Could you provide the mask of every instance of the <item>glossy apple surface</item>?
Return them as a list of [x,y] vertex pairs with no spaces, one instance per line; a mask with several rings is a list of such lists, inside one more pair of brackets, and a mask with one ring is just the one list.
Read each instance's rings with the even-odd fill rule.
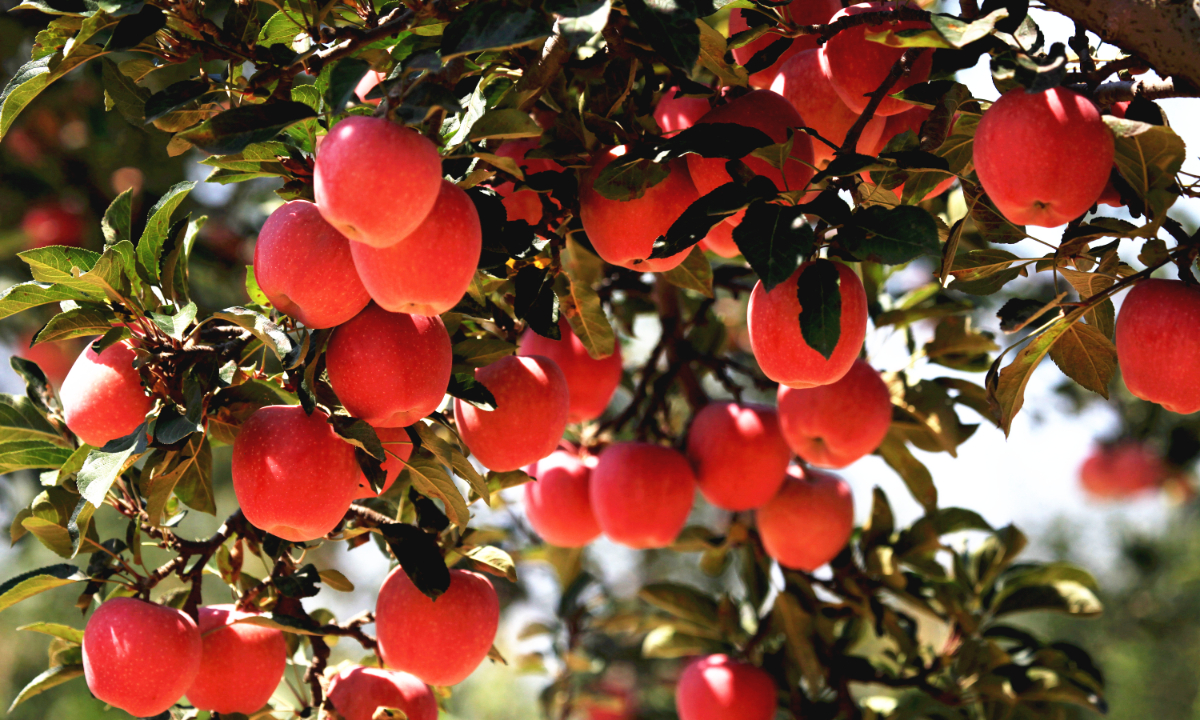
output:
[[[842,6],[837,0],[793,0],[789,3],[779,8],[792,23],[798,25],[819,25],[828,23],[830,19]],[[770,66],[751,75],[749,79],[752,88],[769,88],[783,64],[796,54],[817,47],[817,35],[807,35],[796,38]],[[756,54],[783,38],[775,33],[768,33],[743,46],[732,50],[733,56],[738,64],[745,65]],[[729,21],[729,37],[750,28],[746,9],[737,8],[732,11]],[[754,18],[755,25],[765,22],[766,18]]]
[[786,568],[811,572],[832,560],[845,546],[853,530],[853,499],[849,486],[838,476],[812,469],[804,471],[792,466],[780,492],[769,502],[755,511],[758,528],[766,552]]
[[583,547],[598,537],[601,531],[591,504],[590,489],[591,468],[575,453],[559,450],[536,462],[530,473],[536,481],[524,485],[525,513],[530,525],[547,543],[560,547]]
[[250,715],[262,708],[274,693],[286,669],[287,645],[282,632],[275,629],[237,621],[254,614],[239,611],[231,604],[198,608],[199,628],[202,638],[202,657],[199,672],[187,692],[188,700],[198,709],[226,714],[239,713]]
[[696,478],[686,458],[674,449],[641,442],[620,442],[607,446],[600,455],[591,477],[591,497],[592,507],[603,533],[612,541],[636,549],[661,548],[671,545],[684,526],[693,503]]
[[576,423],[598,418],[606,409],[622,377],[622,360],[619,339],[614,339],[614,352],[605,358],[592,358],[579,338],[574,333],[568,321],[564,318],[559,321],[561,340],[555,340],[541,336],[528,328],[521,337],[518,353],[522,356],[543,356],[555,362],[565,377],[569,390],[569,422]]
[[437,720],[439,711],[436,699],[428,686],[418,678],[406,672],[366,667],[355,667],[343,671],[332,679],[329,690],[329,698],[340,715],[346,720],[372,720],[378,708],[391,708],[403,711],[409,720]]
[[723,509],[738,511],[758,507],[770,500],[782,484],[792,454],[780,431],[779,418],[774,408],[751,403],[713,402],[705,406],[696,415],[689,430],[686,452],[695,472],[701,494],[712,504]]
[[781,385],[778,390],[777,403],[782,433],[792,451],[808,463],[824,468],[843,468],[875,450],[887,434],[892,418],[890,391],[875,369],[865,361],[855,360],[850,370],[839,380],[831,384],[797,390]]
[[[822,69],[847,107],[857,113],[862,113],[869,101],[868,95],[876,91],[908,48],[894,47],[867,40],[867,36],[892,31],[930,28],[929,22],[904,20],[872,25],[861,25],[841,30],[825,44],[821,59]],[[895,83],[889,95],[893,95],[915,84],[924,82],[928,79],[932,65],[933,50],[927,50],[921,53],[908,72]],[[852,5],[837,12],[829,21],[836,22],[843,17],[893,8],[905,4],[897,2],[870,2]],[[881,116],[894,115],[909,109],[913,105],[891,97],[884,97],[874,114]]]
[[109,441],[124,437],[135,431],[153,406],[153,399],[145,392],[139,372],[132,366],[136,356],[134,349],[136,341],[129,339],[114,344],[97,354],[90,345],[78,357],[63,382],[59,393],[67,426],[84,442],[95,447],[102,447]]
[[1189,414],[1200,411],[1200,373],[1195,372],[1200,363],[1200,287],[1175,280],[1149,279],[1140,282],[1125,295],[1116,321],[1115,338],[1118,362],[1126,386],[1134,396],[1159,404],[1174,413]]
[[772,720],[775,716],[777,701],[777,689],[771,676],[756,666],[737,661],[723,654],[704,656],[690,663],[681,675],[676,690],[676,708],[680,720]]

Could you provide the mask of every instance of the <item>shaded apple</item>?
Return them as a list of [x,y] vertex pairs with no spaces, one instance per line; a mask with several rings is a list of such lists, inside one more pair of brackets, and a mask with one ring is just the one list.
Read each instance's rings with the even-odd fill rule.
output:
[[734,225],[728,222],[719,222],[713,226],[703,239],[699,243],[702,249],[713,252],[718,255],[725,258],[734,258],[742,253],[733,238]]
[[674,449],[641,442],[619,442],[605,447],[592,471],[590,492],[593,511],[603,533],[612,541],[636,549],[661,548],[671,545],[685,524],[693,503],[696,478],[686,458]]
[[[869,102],[868,95],[876,91],[888,76],[894,65],[909,48],[893,47],[865,39],[870,35],[893,31],[930,28],[928,21],[890,21],[877,25],[861,25],[841,30],[827,42],[820,57],[822,69],[847,107],[854,112],[861,113]],[[928,79],[932,65],[932,50],[926,50],[920,54],[908,72],[899,79],[888,94],[891,95]],[[833,23],[843,17],[891,9],[905,4],[898,2],[870,2],[855,4],[838,11],[829,21]],[[913,105],[891,97],[885,97],[874,113],[880,116],[894,115],[909,109]]]
[[[789,3],[779,8],[792,23],[798,25],[825,25],[842,6],[837,0],[793,0]],[[769,88],[781,67],[789,59],[802,51],[817,48],[817,35],[806,35],[792,39],[791,43],[770,66],[751,75],[749,81],[752,88]],[[784,39],[780,35],[768,33],[743,46],[732,49],[733,57],[739,65],[746,65],[754,55],[770,46],[775,42]],[[731,37],[750,28],[750,19],[746,9],[738,8],[732,11],[729,21],[729,33]],[[767,22],[769,17],[753,18],[754,25]]]
[[[508,221],[522,220],[534,227],[542,221],[544,210],[540,194],[530,189],[515,190],[515,183],[506,182],[495,185],[495,190],[500,195],[505,206]],[[527,154],[540,146],[539,139],[532,139],[507,140],[495,149],[494,155],[513,159],[527,176],[542,172],[555,172],[564,170],[561,166],[552,160],[543,158],[526,158]]]
[[554,340],[537,334],[531,329],[527,329],[521,337],[518,354],[522,356],[542,356],[554,361],[562,372],[569,389],[569,409],[568,422],[576,423],[598,418],[606,409],[622,377],[622,359],[619,339],[614,337],[614,351],[609,356],[597,359],[592,358],[565,318],[560,318],[559,327],[562,339]]
[[249,715],[262,708],[274,693],[285,671],[288,654],[285,638],[280,630],[238,621],[255,614],[239,611],[231,604],[198,608],[198,625],[202,638],[202,657],[199,671],[187,692],[187,699],[198,709],[225,714],[240,713]]
[[1200,358],[1200,287],[1175,280],[1147,279],[1139,283],[1125,295],[1115,326],[1115,341],[1118,361],[1126,387],[1137,397],[1158,404],[1172,412],[1189,415],[1200,410],[1200,375],[1196,371]]
[[403,427],[397,428],[378,427],[374,429],[378,438],[383,446],[386,456],[382,466],[387,475],[380,493],[376,494],[371,488],[369,482],[364,475],[360,477],[359,488],[359,498],[365,498],[376,497],[391,488],[413,452],[413,445],[407,430]]
[[1160,487],[1169,475],[1160,455],[1144,443],[1134,440],[1124,440],[1111,444],[1094,447],[1079,469],[1079,481],[1085,492],[1098,499],[1113,500],[1129,498]]
[[688,433],[687,454],[695,471],[700,492],[712,505],[729,510],[746,510],[761,506],[773,497],[781,485],[792,454],[780,431],[779,418],[774,408],[753,403],[713,402],[705,406],[696,414]]
[[537,481],[524,485],[525,514],[531,526],[547,543],[561,547],[583,547],[600,535],[601,531],[592,508],[590,494],[591,467],[575,453],[557,450],[535,464],[530,473]]
[[708,99],[682,96],[678,87],[670,87],[664,91],[653,112],[653,116],[664,136],[670,136],[690,127],[710,110],[711,106]]
[[872,366],[863,360],[855,360],[849,371],[835,383],[803,389],[796,389],[780,385],[777,403],[782,434],[791,450],[808,463],[825,468],[843,468],[876,449],[887,434],[892,418],[892,406],[889,389]]
[[788,470],[787,478],[779,492],[773,499],[756,511],[757,526],[766,552],[786,568],[811,572],[832,560],[845,546],[854,528],[853,499],[849,486],[838,476],[812,469],[804,471],[794,466]]
[[337,712],[346,720],[372,720],[376,711],[381,708],[397,709],[404,712],[408,720],[437,720],[439,711],[436,699],[428,686],[414,675],[402,671],[365,667],[354,667],[343,671],[332,679],[329,689],[329,698]]
[[95,447],[101,447],[112,440],[124,437],[135,431],[155,404],[143,387],[140,374],[134,367],[136,340],[129,339],[114,344],[97,354],[90,345],[78,356],[63,382],[59,395],[62,403],[64,418],[70,430],[86,443]]
[[680,720],[773,720],[778,702],[776,686],[771,676],[758,667],[735,660],[723,654],[714,654],[691,661],[681,675],[676,688],[676,709]]

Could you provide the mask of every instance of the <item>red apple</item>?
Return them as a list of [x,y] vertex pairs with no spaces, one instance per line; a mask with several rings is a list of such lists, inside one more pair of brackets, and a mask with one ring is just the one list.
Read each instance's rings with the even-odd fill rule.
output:
[[499,622],[499,599],[490,581],[478,573],[450,569],[450,588],[435,601],[422,594],[410,580],[402,568],[398,567],[389,574],[379,592],[376,607],[376,627],[380,654],[388,667],[410,673],[429,685],[444,686],[456,685],[472,673],[486,657],[494,641]]
[[387,77],[384,73],[372,70],[368,70],[359,81],[355,88],[355,94],[362,103],[377,106],[381,103],[381,98],[367,99],[367,95],[381,82]]
[[79,213],[56,201],[35,204],[25,212],[21,222],[21,228],[27,237],[27,247],[31,249],[52,246],[81,246],[83,241],[84,225]]
[[738,511],[759,507],[773,497],[781,485],[792,454],[780,432],[779,417],[773,407],[749,403],[715,402],[704,406],[696,415],[688,432],[687,453],[695,472],[701,494],[712,504],[723,509]]
[[713,226],[705,237],[700,240],[699,244],[703,250],[710,251],[724,258],[734,258],[742,253],[733,238],[734,225],[728,222],[720,222]]
[[356,317],[336,329],[330,340],[326,360],[331,385],[346,409],[353,415],[377,427],[403,427],[411,424],[435,411],[441,403],[449,382],[453,360],[449,336],[441,318],[389,312],[372,303]]
[[758,667],[735,660],[723,654],[707,656],[691,662],[681,675],[676,690],[676,709],[680,720],[773,720],[778,702],[776,686],[771,676]]
[[664,136],[670,136],[690,127],[711,109],[709,101],[704,98],[695,98],[678,95],[680,89],[676,87],[671,87],[664,91],[654,110],[653,115]]
[[[802,25],[817,25],[826,24],[841,7],[841,3],[836,0],[793,0],[782,8],[793,24]],[[767,68],[751,75],[749,81],[751,87],[760,88],[770,87],[782,65],[793,56],[808,49],[817,48],[817,35],[806,35],[793,39],[792,43],[775,62]],[[782,37],[773,33],[767,33],[748,44],[732,50],[734,58],[738,64],[745,65],[757,53]],[[745,10],[739,8],[732,11],[729,21],[729,33],[731,37],[737,33],[747,30],[750,26],[744,14]]]
[[1083,489],[1090,495],[1099,499],[1113,500],[1131,497],[1161,486],[1168,474],[1160,456],[1146,445],[1135,440],[1125,440],[1112,444],[1095,447],[1079,469],[1079,478]]
[[1109,179],[1114,160],[1114,142],[1112,134],[1091,100],[1069,89],[1059,87],[1042,92],[1031,93],[1019,88],[1007,92],[984,112],[977,128],[973,148],[973,161],[981,185],[998,210],[1014,224],[1056,227],[1084,214],[1097,201]]
[[388,474],[379,494],[375,493],[371,488],[365,476],[360,477],[359,488],[359,498],[365,498],[376,497],[385,492],[393,485],[412,453],[413,447],[410,436],[405,428],[392,428],[378,427],[374,429],[387,455],[381,467]]
[[197,674],[201,665],[202,645],[200,632],[191,618],[179,610],[131,598],[114,598],[101,604],[86,624],[82,645],[82,657],[86,682],[93,695],[104,702],[126,711],[136,717],[151,717],[165,712],[183,696]]
[[268,406],[258,410],[242,425],[233,445],[232,460],[232,478],[234,491],[246,519],[256,527],[286,540],[297,542],[309,541],[325,536],[340,522],[359,489],[361,471],[356,461],[353,446],[341,439],[329,424],[327,415],[317,408],[310,417],[300,406]]
[[626,147],[620,146],[599,154],[581,181],[579,196],[581,223],[593,247],[602,259],[611,264],[643,272],[666,272],[682,263],[690,249],[662,259],[648,259],[656,239],[666,233],[674,222],[699,196],[689,176],[687,165],[681,160],[670,161],[668,178],[646,189],[641,197],[623,201],[609,200],[593,188],[597,178],[608,164],[626,153]]
[[[505,182],[496,185],[495,190],[501,196],[507,212],[507,219],[511,221],[522,220],[532,226],[540,225],[544,212],[540,195],[532,190],[524,189],[514,192],[515,183]],[[552,160],[541,158],[526,158],[527,153],[538,148],[540,144],[538,139],[532,138],[506,141],[494,150],[496,156],[513,158],[526,175],[542,172],[562,171],[562,167]]]
[[805,389],[795,389],[780,385],[778,392],[778,412],[783,435],[792,451],[808,463],[825,468],[843,468],[876,449],[887,433],[893,415],[889,389],[871,365],[856,359],[847,374],[834,383]]
[[199,608],[199,630],[202,636],[203,648],[200,669],[187,692],[188,700],[198,709],[225,714],[240,713],[249,715],[262,708],[274,693],[285,671],[288,657],[287,644],[281,631],[238,621],[255,614],[239,611],[233,604]]
[[443,313],[456,306],[469,287],[479,261],[482,247],[482,233],[478,214],[469,196],[454,183],[444,180],[434,208],[408,239],[388,247],[374,247],[360,243],[352,243],[353,261],[363,285],[377,304],[392,312],[431,316]]
[[31,331],[20,334],[13,354],[37,364],[52,385],[56,388],[61,386],[80,353],[82,349],[82,343],[76,340],[53,341],[40,343],[31,347],[36,332]]
[[365,667],[354,667],[343,671],[332,679],[329,690],[329,698],[340,716],[347,720],[372,720],[377,709],[386,708],[403,710],[408,720],[437,720],[439,711],[436,699],[428,686],[414,675],[399,671]]
[[[853,112],[862,113],[869,101],[868,95],[876,91],[908,48],[890,47],[884,44],[867,40],[865,36],[889,31],[930,28],[929,23],[918,21],[895,21],[872,26],[860,25],[843,30],[832,37],[826,44],[820,57],[822,69],[843,101]],[[897,93],[912,85],[924,82],[928,79],[932,64],[932,50],[926,50],[920,55],[907,73],[890,90],[889,95]],[[869,2],[852,5],[837,12],[829,21],[833,23],[843,17],[885,10],[903,6],[903,2]],[[880,116],[894,115],[909,109],[913,105],[891,97],[885,97],[874,113]]]
[[848,542],[854,526],[853,499],[849,486],[838,476],[815,470],[802,471],[797,467],[792,467],[779,493],[769,502],[756,511],[757,525],[766,552],[786,568],[811,572],[832,560]]
[[354,317],[369,303],[371,298],[356,272],[349,241],[323,218],[314,204],[304,200],[295,200],[278,207],[264,223],[255,247],[254,264],[255,279],[274,307],[314,330],[334,327]]
[[636,549],[661,548],[671,545],[684,525],[692,507],[696,478],[685,456],[670,448],[641,442],[620,442],[608,446],[601,454],[591,476],[590,498],[597,521],[604,534],[612,541]]
[[63,382],[59,394],[63,408],[64,418],[70,430],[86,443],[95,447],[101,447],[112,440],[124,437],[135,431],[155,404],[143,387],[140,374],[134,367],[136,341],[131,339],[116,343],[98,354],[89,346],[79,355]]
[[1200,411],[1200,375],[1195,370],[1200,360],[1200,287],[1175,280],[1149,279],[1139,282],[1125,297],[1115,325],[1115,341],[1118,360],[1126,387],[1135,396],[1158,404],[1174,413],[1189,414]]
[[850,369],[862,348],[865,337],[867,320],[867,302],[864,288],[854,271],[842,263],[835,263],[840,279],[841,314],[839,339],[831,356],[827,359],[807,344],[801,332],[798,319],[801,308],[797,296],[797,280],[810,263],[803,263],[791,277],[768,292],[759,281],[754,288],[748,305],[747,326],[753,352],[761,370],[767,377],[790,387],[805,388],[833,383],[842,378]]
[[478,461],[490,470],[501,472],[515,470],[544,458],[553,452],[561,439],[567,423],[569,410],[569,390],[565,376],[554,361],[540,356],[507,356],[489,365],[475,370],[475,378],[491,392],[496,401],[496,410],[483,410],[459,399],[454,402],[455,419],[462,438]]
[[350,240],[378,247],[394,245],[410,235],[424,220],[434,206],[441,188],[442,177],[441,162],[436,146],[417,132],[382,118],[351,116],[333,126],[319,148],[314,169],[314,189],[317,206],[324,218]]
[[525,512],[530,525],[547,543],[561,547],[583,547],[599,536],[601,531],[592,508],[590,496],[590,482],[591,468],[576,454],[559,450],[536,462],[530,474],[538,481],[525,484]]
[[562,340],[546,338],[528,329],[520,339],[519,356],[543,356],[555,362],[565,377],[569,390],[569,409],[568,422],[577,423],[598,418],[606,409],[622,377],[622,360],[619,340],[614,339],[614,352],[608,356],[598,359],[592,358],[579,338],[575,335],[566,319],[562,318],[559,323]]

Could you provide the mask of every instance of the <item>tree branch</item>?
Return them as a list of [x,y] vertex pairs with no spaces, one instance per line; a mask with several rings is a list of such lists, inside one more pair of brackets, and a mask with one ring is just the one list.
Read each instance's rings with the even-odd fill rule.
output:
[[913,48],[905,52],[894,64],[891,70],[883,82],[875,91],[870,94],[868,103],[851,128],[847,133],[841,147],[837,152],[841,154],[855,154],[857,144],[863,131],[882,101],[899,80],[910,71],[913,65],[921,54],[928,50],[924,48]]

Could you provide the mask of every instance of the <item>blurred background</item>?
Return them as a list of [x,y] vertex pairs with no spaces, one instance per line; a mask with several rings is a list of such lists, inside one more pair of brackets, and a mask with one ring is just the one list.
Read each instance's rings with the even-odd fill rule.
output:
[[[1033,557],[1076,561],[1098,575],[1106,610],[1099,620],[1048,621],[1037,629],[1084,646],[1105,671],[1112,718],[1200,718],[1200,507],[1192,492],[1200,417],[1179,417],[1130,398],[1118,382],[1109,401],[1082,390],[1046,361],[1034,376],[1010,437],[964,409],[964,420],[981,424],[956,457],[919,453],[938,484],[942,505],[976,509],[996,527],[1013,522],[1030,536]],[[63,243],[100,248],[99,218],[116,194],[133,187],[136,219],[170,186],[184,179],[202,180],[210,173],[195,150],[173,158],[165,151],[169,135],[151,126],[133,127],[116,112],[106,112],[99,64],[90,64],[50,87],[25,111],[0,147],[0,288],[29,278],[15,252],[31,247]],[[591,589],[616,602],[629,601],[646,580],[677,576],[696,583],[695,555],[635,553],[601,541],[577,556],[538,549],[521,556],[519,585],[496,582],[507,608],[498,643],[510,666],[486,665],[455,691],[448,704],[453,717],[492,720],[537,718],[538,694],[563,666],[545,637],[522,632],[532,623],[552,623],[562,597],[562,581],[582,567],[601,581]],[[279,202],[272,182],[254,181],[233,185],[200,184],[191,194],[186,211],[209,216],[193,256],[192,281],[201,313],[245,302],[243,266],[252,261],[256,230]],[[35,619],[82,626],[70,589],[46,593],[6,611],[0,624],[0,709],[46,667],[46,638],[14,629]],[[591,707],[585,697],[578,716],[600,719],[671,717],[670,677],[649,676],[635,663],[638,641],[592,650],[612,663]],[[1121,439],[1143,440],[1177,475],[1168,485],[1106,502],[1082,489],[1077,471],[1096,444]],[[388,559],[373,542],[350,551],[340,542],[317,549],[319,566],[339,568],[356,587],[351,593],[325,589],[306,606],[327,609],[342,619],[373,608],[375,592],[388,570]],[[36,361],[52,380],[59,383],[83,344],[27,346],[46,316],[31,312],[0,322],[0,392],[24,392],[7,361],[13,352]],[[909,343],[920,349],[933,335],[933,323],[912,326],[912,337],[889,327],[868,334],[871,363],[883,371],[907,370],[912,377],[964,376],[982,384],[982,377],[914,360]],[[900,480],[877,456],[869,456],[843,472],[854,488],[860,520],[865,519],[873,486],[886,489],[900,522],[909,523],[921,513]],[[78,679],[26,702],[7,717],[17,720],[52,718],[84,720],[106,716]],[[0,15],[0,74],[5,82],[25,60],[46,16],[20,10]],[[1010,345],[993,313],[1010,296],[1049,300],[1055,294],[1049,277],[1037,276],[1012,284],[999,296],[960,298],[976,304],[975,324],[994,333],[1000,347]],[[229,447],[214,449],[218,518],[191,513],[179,525],[184,536],[207,536],[235,506],[228,479]],[[34,540],[26,537],[12,547],[0,542],[0,579],[61,560]],[[4,526],[40,491],[35,474],[0,477],[0,525]],[[473,505],[477,526],[502,529],[517,537],[530,533],[522,520],[519,488],[493,510]],[[1200,148],[1200,100],[1169,100],[1160,105],[1190,148]],[[626,367],[637,367],[655,341],[659,326],[653,316],[642,316],[624,329]],[[730,352],[746,352],[743,303],[727,297],[716,306],[727,324]],[[886,289],[896,299],[930,282],[930,264],[917,262],[891,278]],[[959,74],[979,99],[998,97],[985,64]],[[1072,28],[1063,18],[1034,10],[1034,17],[1050,40],[1066,40]],[[1200,208],[1183,200],[1171,212],[1191,233],[1200,221]],[[933,206],[951,220],[963,215],[961,193],[956,189]],[[104,511],[96,516],[101,537],[123,535],[125,527]],[[334,648],[334,660],[361,660],[361,650],[347,641]],[[1047,251],[1034,240],[1008,248],[1022,257],[1038,257]],[[705,506],[692,520],[718,527],[728,520]],[[640,672],[638,707],[622,698]],[[1122,248],[1122,260],[1136,264],[1137,248]],[[1183,170],[1200,174],[1194,150]],[[216,582],[205,601],[223,602]],[[1119,207],[1103,214],[1123,218]],[[165,85],[175,79],[154,74]],[[1043,239],[1057,243],[1053,230]]]

